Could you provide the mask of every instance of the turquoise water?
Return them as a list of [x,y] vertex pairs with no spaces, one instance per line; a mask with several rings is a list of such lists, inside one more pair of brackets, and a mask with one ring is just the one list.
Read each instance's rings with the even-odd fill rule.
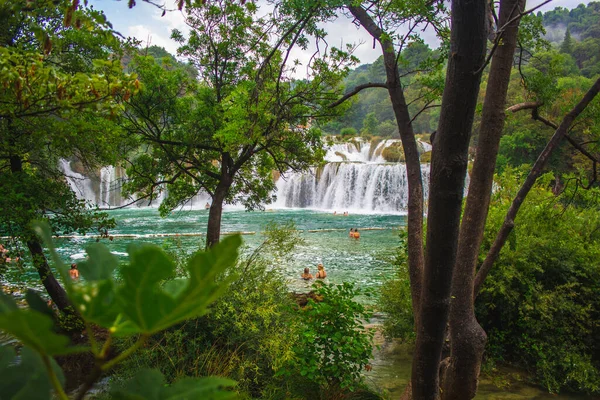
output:
[[[307,290],[309,285],[298,277],[305,266],[315,272],[318,261],[324,263],[330,282],[354,281],[362,287],[376,288],[394,272],[390,261],[398,245],[398,228],[405,226],[405,216],[398,214],[352,214],[346,217],[323,212],[297,209],[248,212],[237,210],[225,210],[222,221],[222,233],[245,232],[242,236],[247,252],[256,247],[264,240],[261,232],[269,222],[283,223],[292,220],[300,231],[305,243],[298,248],[291,259],[276,265],[289,280],[291,290]],[[173,246],[175,242],[188,252],[203,247],[208,215],[207,210],[194,210],[178,211],[165,218],[160,217],[156,209],[150,208],[115,210],[108,213],[117,221],[117,227],[110,232],[114,240],[101,239],[123,262],[127,257],[127,245],[133,241]],[[367,382],[391,398],[398,398],[410,376],[411,350],[405,346],[388,345],[375,353],[372,372],[367,373]],[[476,400],[520,400],[533,399],[576,400],[593,398],[547,394],[541,389],[519,382],[514,382],[507,389],[499,389],[488,380],[482,380]],[[85,246],[97,240],[92,237],[56,238],[58,250],[64,261],[70,263],[85,258]],[[18,270],[12,267],[7,274],[8,282],[41,288],[37,273],[31,269]],[[358,228],[362,237],[358,240],[348,238],[349,228]]]
[[[283,260],[276,265],[290,281],[290,287],[301,290],[308,285],[298,277],[306,266],[314,273],[319,262],[324,264],[330,282],[353,281],[363,287],[378,287],[384,279],[392,274],[394,268],[389,261],[398,245],[398,228],[405,225],[405,216],[398,214],[358,214],[346,216],[302,209],[247,212],[242,210],[225,210],[222,219],[222,234],[245,232],[242,236],[247,251],[257,247],[264,239],[261,233],[270,222],[283,223],[293,220],[305,243],[297,248],[291,260]],[[108,212],[117,221],[117,227],[109,232],[114,240],[100,239],[115,254],[125,262],[127,255],[127,246],[131,241],[173,246],[177,244],[187,251],[203,248],[208,216],[208,210],[184,210],[175,212],[163,219],[155,208],[134,208]],[[85,258],[85,246],[97,240],[90,236],[56,239],[57,248],[65,262],[75,262]],[[38,285],[39,278],[34,270],[26,269],[22,271],[10,270],[7,275],[9,282]],[[348,238],[349,228],[358,228],[362,236],[359,240]]]

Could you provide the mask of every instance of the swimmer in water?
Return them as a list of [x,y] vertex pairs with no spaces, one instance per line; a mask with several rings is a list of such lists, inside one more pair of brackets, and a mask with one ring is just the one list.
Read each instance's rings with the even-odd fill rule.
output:
[[79,272],[75,263],[72,263],[71,266],[69,273],[71,279],[75,281],[79,280]]
[[304,270],[304,272],[301,276],[301,278],[305,280],[309,280],[313,279],[313,275],[310,272],[309,268],[307,266]]
[[326,278],[327,274],[322,263],[319,263],[317,267],[318,269],[316,276],[317,279],[322,279]]

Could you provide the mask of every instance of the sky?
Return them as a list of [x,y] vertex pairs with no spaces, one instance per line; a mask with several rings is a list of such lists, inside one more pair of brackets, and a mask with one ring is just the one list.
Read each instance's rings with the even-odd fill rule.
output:
[[[177,43],[170,39],[170,34],[173,29],[178,29],[186,34],[187,30],[182,12],[178,11],[171,11],[162,16],[162,11],[155,6],[139,0],[133,9],[128,9],[126,1],[104,0],[90,0],[90,4],[96,9],[103,10],[114,29],[125,37],[134,37],[146,44],[160,46],[175,55],[177,48]],[[330,44],[338,46],[342,43],[354,43],[359,45],[354,54],[360,60],[360,64],[371,63],[381,55],[381,49],[377,46],[374,50],[372,38],[361,28],[357,28],[350,19],[340,16],[335,22],[325,25],[329,38]],[[553,0],[548,4],[543,6],[538,10],[543,12],[559,7],[570,9],[582,3],[586,4],[591,0]],[[436,47],[435,35],[426,31],[421,33],[422,38],[432,47]],[[293,56],[304,62],[310,57],[309,53],[296,52]],[[526,9],[529,9],[543,2],[543,0],[528,0]],[[175,0],[164,0],[168,8],[175,8]]]

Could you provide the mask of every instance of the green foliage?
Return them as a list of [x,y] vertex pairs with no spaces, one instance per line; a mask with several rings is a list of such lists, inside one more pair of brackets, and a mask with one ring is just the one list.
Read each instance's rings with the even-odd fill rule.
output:
[[27,347],[22,348],[18,358],[14,350],[10,347],[0,347],[0,373],[3,377],[0,381],[0,391],[2,394],[2,398],[13,399],[50,400],[49,394],[52,389],[52,383],[47,373],[45,362],[51,362],[51,367],[59,383],[64,385],[64,377],[60,368],[54,361],[47,358],[44,360],[40,354]]
[[295,348],[296,357],[288,368],[287,375],[299,374],[327,390],[335,390],[340,387],[352,390],[361,382],[361,371],[368,363],[372,353],[373,345],[372,340],[374,332],[362,326],[373,314],[353,298],[363,292],[352,284],[347,282],[337,285],[320,282],[313,285],[318,302],[310,299],[306,307],[300,311],[299,317],[302,327],[300,338]]
[[[306,68],[309,77],[303,80],[291,78],[298,65],[288,68],[287,51],[299,46],[305,47],[310,37],[318,34],[320,39],[324,32],[316,27],[317,13],[301,15],[303,4],[290,5],[295,10],[281,10],[277,21],[269,21],[273,16],[258,17],[258,5],[254,2],[215,1],[194,4],[187,21],[192,30],[186,39],[178,30],[171,35],[181,45],[177,53],[188,58],[198,69],[200,80],[191,79],[183,68],[160,65],[148,57],[137,57],[131,65],[132,70],[138,72],[146,88],[127,102],[124,122],[128,129],[149,151],[133,158],[127,174],[131,179],[126,189],[140,197],[155,198],[162,182],[167,185],[168,196],[161,205],[161,212],[165,213],[184,203],[202,190],[213,197],[213,206],[238,201],[249,209],[260,208],[274,199],[272,170],[304,170],[321,161],[324,154],[318,120],[327,121],[333,115],[343,113],[343,107],[332,110],[328,104],[340,94],[339,83],[355,60],[345,49],[329,48],[326,53],[317,54]],[[296,23],[299,18],[307,18],[303,23]],[[168,122],[162,117],[169,114]]]
[[236,392],[229,392],[221,390],[224,388],[231,388],[235,386],[235,382],[231,380],[217,377],[193,379],[189,378],[182,379],[169,386],[165,384],[164,377],[159,371],[143,369],[137,372],[133,378],[112,391],[112,398],[116,400],[160,399],[162,400],[193,399],[191,398],[200,399],[225,400],[237,398]]
[[356,129],[352,128],[342,128],[340,132],[340,135],[345,138],[346,137],[354,137],[358,134],[357,133]]
[[[597,357],[599,348],[597,320],[600,315],[600,305],[597,294],[600,289],[600,269],[597,264],[600,254],[600,218],[598,214],[597,189],[578,201],[580,206],[568,205],[573,197],[574,185],[570,185],[562,196],[556,197],[549,188],[552,177],[546,174],[531,191],[520,212],[509,245],[503,249],[477,301],[477,316],[489,336],[488,350],[493,358],[508,361],[526,368],[534,375],[537,382],[552,392],[563,390],[600,394],[600,363]],[[518,188],[520,179],[511,171],[497,177],[498,189],[495,193],[489,215],[482,255],[487,251],[504,217],[505,212]]]
[[[188,263],[188,279],[164,282],[174,273],[173,264],[160,249],[149,245],[129,247],[130,263],[121,268],[120,273],[124,278],[122,282],[114,281],[113,272],[117,267],[117,261],[107,249],[100,245],[92,246],[88,251],[89,261],[81,269],[82,281],[76,282],[65,279],[70,299],[85,322],[88,335],[92,335],[91,322],[107,329],[110,336],[101,348],[93,337],[89,337],[90,348],[71,346],[69,338],[55,332],[53,317],[41,299],[30,292],[27,297],[30,308],[19,308],[9,296],[0,295],[0,329],[16,338],[25,346],[21,353],[22,361],[13,367],[11,353],[4,348],[0,354],[0,370],[8,371],[10,377],[24,368],[30,368],[33,373],[22,373],[33,381],[39,380],[40,386],[31,387],[27,379],[16,378],[6,381],[13,399],[20,398],[17,394],[32,390],[36,395],[28,398],[50,399],[50,395],[44,374],[40,372],[41,360],[49,381],[57,397],[62,400],[67,399],[61,384],[60,371],[52,364],[50,356],[91,351],[96,361],[96,369],[90,373],[95,379],[121,362],[140,347],[150,335],[187,319],[205,314],[209,305],[225,291],[231,277],[216,281],[216,275],[222,275],[236,260],[241,237],[232,235],[209,251],[195,256]],[[162,377],[156,372],[143,372],[119,392],[119,398],[154,399],[176,398],[185,394],[213,392],[217,387],[231,387],[234,382],[221,380],[182,381],[168,388],[160,384]],[[141,334],[134,343],[114,358],[109,358],[107,354],[113,336],[130,336],[134,334]],[[41,224],[36,229],[49,246],[58,271],[66,278],[68,267],[62,264],[51,243],[49,226]],[[136,385],[141,381],[145,382],[154,381],[155,385]],[[220,398],[232,398],[230,394],[219,394]]]
[[[236,380],[240,391],[262,398],[273,392],[281,394],[284,383],[274,375],[295,356],[292,349],[299,332],[299,326],[285,278],[277,267],[292,256],[294,248],[303,241],[292,222],[282,225],[268,224],[262,234],[265,240],[258,248],[240,259],[235,270],[235,276],[225,294],[213,304],[210,313],[200,318],[190,320],[149,338],[148,345],[125,363],[119,374],[124,376],[141,368],[158,368],[170,383],[184,376],[218,375]],[[233,271],[218,276],[217,281],[228,280]],[[121,344],[126,347],[133,343],[130,339]]]
[[414,318],[412,310],[412,301],[410,287],[410,281],[408,271],[408,234],[406,230],[400,230],[400,244],[397,250],[394,262],[396,268],[395,275],[384,283],[381,288],[377,303],[378,307],[386,316],[383,326],[384,328],[384,335],[388,338],[399,338],[405,341],[411,341],[415,338]]

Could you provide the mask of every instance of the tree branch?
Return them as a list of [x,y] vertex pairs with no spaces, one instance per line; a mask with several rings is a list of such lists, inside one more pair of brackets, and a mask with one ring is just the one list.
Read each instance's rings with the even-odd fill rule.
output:
[[347,100],[351,97],[357,94],[361,91],[368,88],[383,88],[387,89],[388,87],[386,83],[374,83],[368,82],[370,83],[363,84],[355,87],[352,91],[347,93],[341,98],[327,107],[333,108],[341,104]]

